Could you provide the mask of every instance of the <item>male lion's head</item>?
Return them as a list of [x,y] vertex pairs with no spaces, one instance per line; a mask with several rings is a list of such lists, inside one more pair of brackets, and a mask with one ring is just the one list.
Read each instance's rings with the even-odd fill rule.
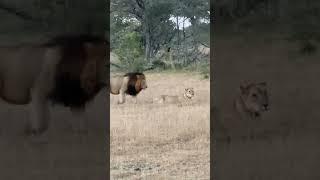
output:
[[259,83],[244,83],[240,85],[240,89],[241,91],[240,95],[243,102],[244,108],[246,110],[253,114],[257,117],[260,116],[263,111],[267,111],[269,108],[269,99],[267,90],[267,86],[266,82],[261,82]]
[[67,106],[80,107],[84,106],[88,101],[92,100],[102,87],[106,85],[105,77],[107,76],[107,71],[104,66],[108,57],[107,51],[109,44],[103,37],[83,34],[85,35],[73,35],[59,36],[51,40],[44,45],[49,48],[55,48],[59,49],[56,55],[59,59],[55,72],[55,86],[50,96],[52,100],[58,103],[61,103]]
[[126,93],[130,95],[135,96],[142,90],[143,90],[147,88],[147,84],[145,75],[143,73],[131,72],[133,73],[129,73],[125,74],[125,77],[128,77],[129,81],[128,82],[128,87]]

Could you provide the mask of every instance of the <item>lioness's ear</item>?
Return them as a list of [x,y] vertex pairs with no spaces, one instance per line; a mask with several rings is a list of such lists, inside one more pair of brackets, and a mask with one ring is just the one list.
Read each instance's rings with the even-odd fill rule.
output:
[[248,91],[249,83],[247,82],[242,82],[240,85],[240,90],[242,94],[246,94]]
[[268,84],[265,82],[262,82],[258,83],[259,85],[266,86]]
[[246,87],[245,87],[241,85],[240,86],[240,90],[242,94],[244,94],[248,91],[246,91]]

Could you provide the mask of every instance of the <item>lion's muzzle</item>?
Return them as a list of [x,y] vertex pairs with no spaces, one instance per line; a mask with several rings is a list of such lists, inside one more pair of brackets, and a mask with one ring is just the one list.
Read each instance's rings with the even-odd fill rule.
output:
[[266,111],[270,110],[269,109],[269,104],[264,104],[263,106],[263,110]]

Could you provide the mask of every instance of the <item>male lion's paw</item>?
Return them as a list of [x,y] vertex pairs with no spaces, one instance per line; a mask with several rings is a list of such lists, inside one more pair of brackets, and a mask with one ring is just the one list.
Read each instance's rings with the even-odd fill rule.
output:
[[71,131],[73,134],[84,135],[88,135],[89,133],[88,127],[84,127],[83,125],[76,125],[78,126],[72,125],[71,127]]
[[48,127],[34,128],[27,127],[25,131],[25,134],[28,136],[39,136],[43,134],[43,133],[47,131]]
[[75,129],[72,131],[76,134],[83,135],[88,135],[89,133],[88,129],[84,129],[80,128],[82,129]]

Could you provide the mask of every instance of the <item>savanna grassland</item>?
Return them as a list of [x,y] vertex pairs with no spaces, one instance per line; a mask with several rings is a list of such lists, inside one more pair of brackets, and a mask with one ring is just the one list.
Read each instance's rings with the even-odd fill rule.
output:
[[[209,135],[210,125],[210,80],[201,78],[203,77],[196,73],[146,73],[148,88],[139,94],[136,105],[133,98],[127,96],[127,102],[124,104],[117,104],[118,96],[110,95],[111,111],[110,109],[111,126],[110,130],[111,144],[111,158],[110,156],[111,179],[209,179],[210,160],[209,155],[210,139]],[[193,87],[195,91],[195,96],[191,103],[180,107],[176,104],[165,105],[152,103],[152,98],[162,94],[173,95],[183,95],[184,89],[189,87]]]

